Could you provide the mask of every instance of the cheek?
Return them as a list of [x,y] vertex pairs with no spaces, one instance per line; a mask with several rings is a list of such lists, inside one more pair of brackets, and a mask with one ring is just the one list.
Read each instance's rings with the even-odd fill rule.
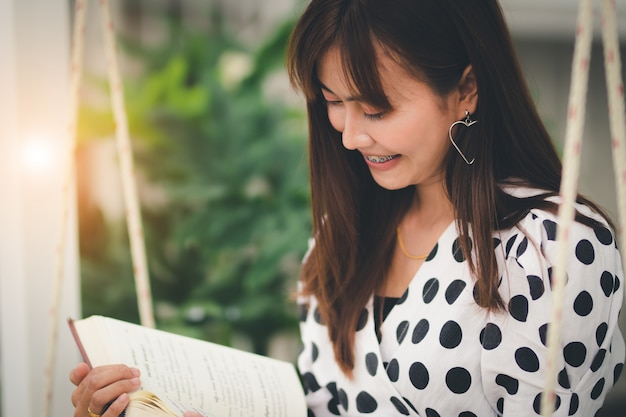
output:
[[329,121],[333,128],[339,132],[343,132],[345,124],[345,113],[343,109],[334,107],[329,107],[327,112]]

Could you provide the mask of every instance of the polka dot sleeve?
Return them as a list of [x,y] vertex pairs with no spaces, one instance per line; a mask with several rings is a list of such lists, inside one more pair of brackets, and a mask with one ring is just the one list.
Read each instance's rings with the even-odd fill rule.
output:
[[[548,213],[534,210],[519,225],[502,236],[502,248],[500,293],[506,305],[506,311],[490,314],[481,338],[483,348],[481,362],[483,385],[486,397],[498,414],[506,417],[539,415],[541,395],[545,382],[547,328],[552,309],[550,279],[553,261],[556,257],[556,217]],[[571,231],[565,302],[563,316],[562,350],[558,365],[559,369],[555,416],[593,416],[599,409],[606,394],[616,381],[623,367],[624,355],[624,342],[618,327],[618,315],[623,299],[623,275],[620,257],[613,236],[608,227],[590,228],[576,222]],[[579,207],[579,211],[590,214],[586,207]]]

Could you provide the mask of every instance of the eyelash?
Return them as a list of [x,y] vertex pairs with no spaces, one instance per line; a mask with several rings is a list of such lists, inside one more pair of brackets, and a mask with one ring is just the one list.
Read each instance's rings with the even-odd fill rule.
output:
[[[380,112],[375,114],[363,113],[363,115],[366,119],[374,121],[381,120],[383,117],[385,113],[384,112]],[[330,106],[338,106],[343,104],[343,102],[338,100],[325,100],[326,104]]]
[[373,114],[364,113],[364,117],[369,120],[374,120],[372,121],[380,120],[383,118],[384,114],[383,112],[379,113]]

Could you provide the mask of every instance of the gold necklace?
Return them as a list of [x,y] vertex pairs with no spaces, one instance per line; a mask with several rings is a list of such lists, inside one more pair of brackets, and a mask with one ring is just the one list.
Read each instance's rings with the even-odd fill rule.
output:
[[401,235],[400,227],[398,227],[397,230],[397,240],[400,248],[403,254],[408,258],[414,260],[422,260],[428,257],[429,253],[428,253],[424,255],[412,255],[408,253],[403,243]]

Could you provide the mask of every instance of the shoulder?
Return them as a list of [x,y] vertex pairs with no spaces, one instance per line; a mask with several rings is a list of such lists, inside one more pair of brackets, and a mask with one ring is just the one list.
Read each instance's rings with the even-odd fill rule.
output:
[[[567,260],[565,268],[566,279],[565,294],[566,311],[572,313],[572,318],[589,315],[592,310],[605,317],[610,314],[611,309],[618,312],[621,302],[623,272],[620,253],[617,247],[613,232],[605,219],[586,205],[576,203],[576,209],[579,213],[597,221],[593,227],[575,221],[570,225],[564,245],[564,251],[560,254],[556,235],[560,227],[557,214],[541,209],[533,209],[512,228],[498,232],[502,244],[496,251],[501,277],[500,294],[513,314],[518,307],[523,306],[522,317],[533,308],[542,311],[541,315],[548,314],[551,309],[551,292],[553,268],[557,261],[558,256],[565,256]],[[559,203],[559,196],[550,197],[555,203]]]
[[[553,268],[557,261],[558,256],[566,256],[566,301],[577,308],[587,309],[590,303],[610,308],[617,298],[615,294],[620,290],[623,273],[620,254],[617,247],[613,231],[605,219],[586,205],[577,203],[575,209],[581,214],[597,222],[592,227],[577,221],[569,226],[563,252],[559,254],[557,236],[560,225],[557,214],[540,208],[533,208],[514,227],[496,232],[496,255],[501,277],[500,294],[506,304],[521,301],[530,308],[531,301],[537,301],[534,306],[549,310],[551,305],[548,299],[539,296],[549,294],[551,290]],[[541,190],[526,189],[519,187],[511,193],[522,198],[542,194]],[[558,195],[545,198],[559,204]]]
[[[544,258],[550,265],[555,259],[559,221],[557,213],[539,208],[532,208],[515,226],[497,233],[502,241],[507,259],[513,256],[519,261],[521,256],[527,253],[528,249],[535,248],[535,253],[528,253],[527,257],[537,257]],[[595,221],[595,225],[591,226],[575,221],[568,225],[567,243],[569,262],[577,262],[588,266],[594,264],[597,256],[619,257],[613,231],[604,217],[585,204],[576,203],[575,208],[577,212],[586,217]],[[545,191],[526,187],[515,186],[503,188],[507,193],[519,198],[534,197],[545,193]],[[559,205],[560,196],[549,196],[544,199]]]
[[[557,234],[559,223],[556,213],[534,207],[515,226],[495,233],[502,242],[495,248],[501,277],[499,292],[506,306],[505,310],[491,313],[488,320],[490,332],[485,338],[482,365],[486,383],[486,395],[495,402],[506,397],[510,407],[520,409],[527,408],[536,403],[539,393],[536,388],[546,380],[542,366],[547,357],[547,330],[552,308],[552,269],[557,259]],[[607,391],[621,371],[624,358],[624,343],[618,327],[618,317],[623,298],[623,271],[613,232],[603,217],[584,204],[576,204],[577,212],[597,221],[593,228],[577,221],[571,225],[565,247],[566,265],[566,282],[563,295],[562,318],[564,324],[560,337],[562,350],[557,360],[560,371],[557,391],[559,398],[580,408],[578,415],[593,415]],[[515,381],[516,396],[501,387],[502,374]],[[537,195],[527,190],[521,190],[525,196]],[[558,197],[548,197],[557,204]]]

